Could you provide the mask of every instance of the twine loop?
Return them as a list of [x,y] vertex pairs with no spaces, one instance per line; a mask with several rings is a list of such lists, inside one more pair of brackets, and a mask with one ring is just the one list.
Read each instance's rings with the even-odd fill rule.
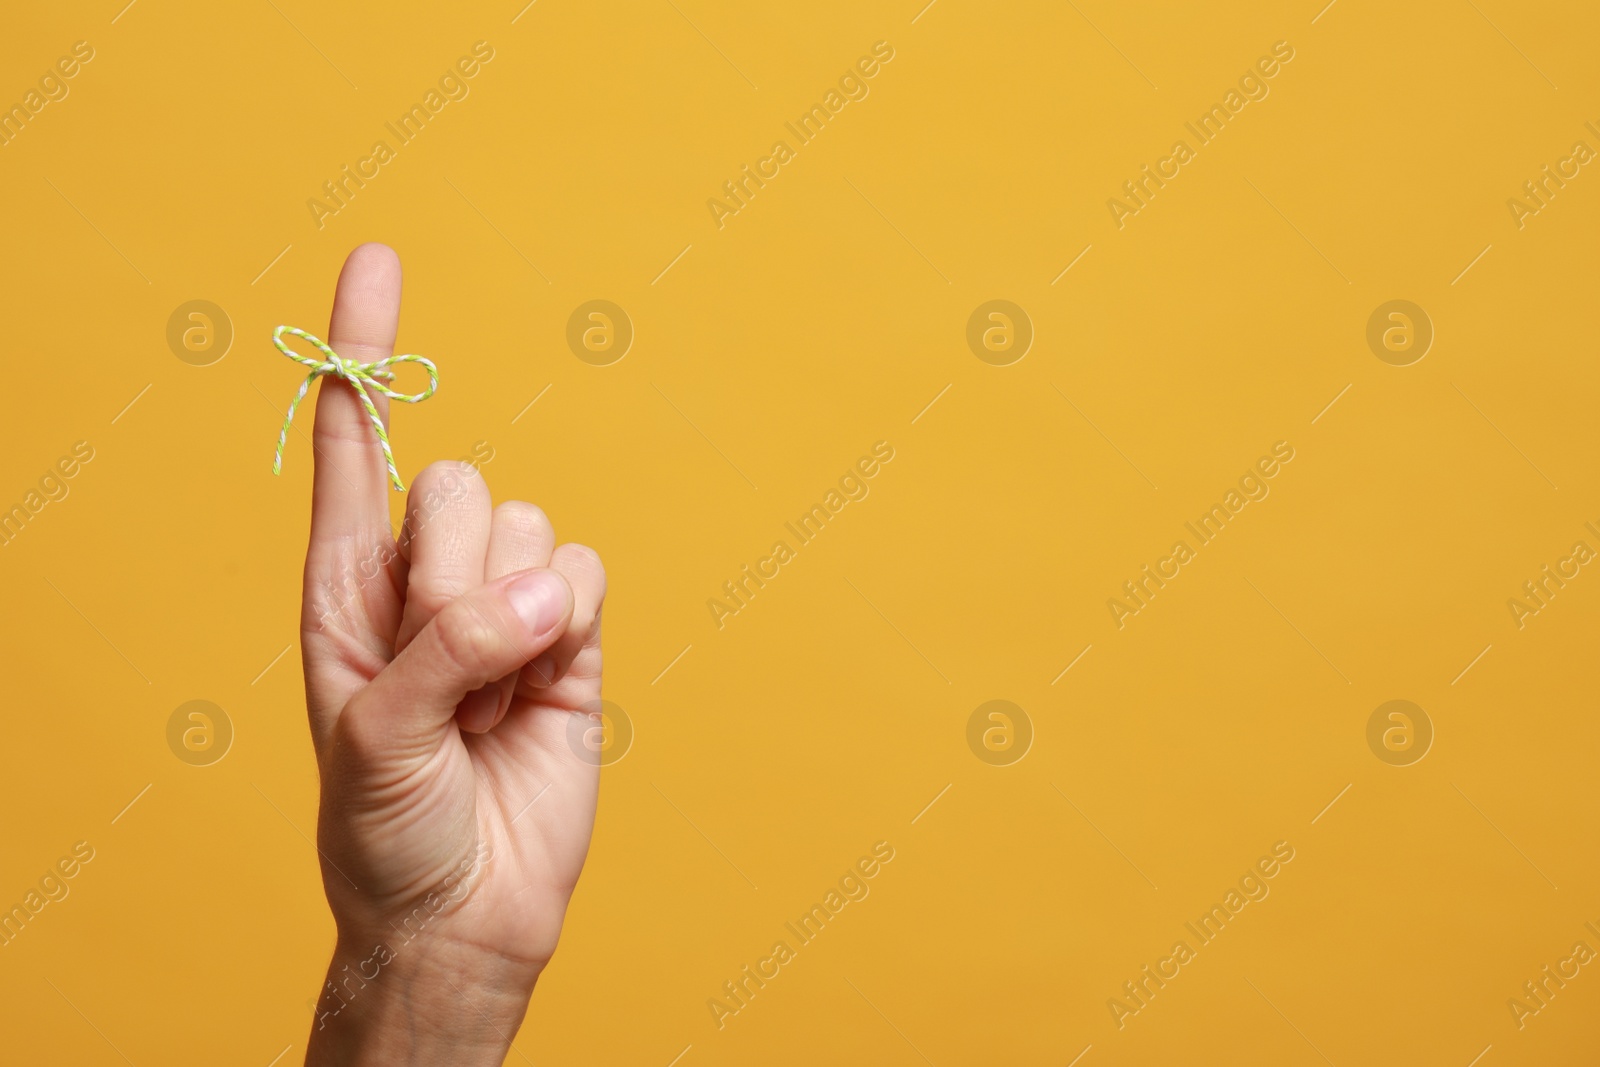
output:
[[[438,387],[437,367],[430,360],[415,354],[392,356],[368,363],[340,356],[324,341],[299,328],[280,325],[273,330],[273,342],[279,351],[310,370],[289,407],[278,441],[272,472],[279,475],[288,432],[298,406],[318,377],[327,376],[342,379],[350,384],[370,419],[384,455],[391,482],[396,491],[404,491],[395,463],[387,432],[368,390],[374,390],[394,401],[414,404],[430,398]],[[418,363],[425,369],[429,379],[428,387],[420,393],[408,394],[396,391],[387,384],[396,378],[391,366],[408,362]],[[294,351],[281,339],[285,333],[309,342],[321,355],[321,359],[312,358]]]

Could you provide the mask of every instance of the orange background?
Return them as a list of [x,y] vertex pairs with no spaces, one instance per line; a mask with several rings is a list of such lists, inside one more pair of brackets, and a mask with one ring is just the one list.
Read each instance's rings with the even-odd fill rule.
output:
[[[4,1044],[18,1062],[254,1064],[298,1062],[332,937],[311,845],[317,789],[294,639],[312,454],[295,432],[276,480],[270,452],[300,371],[269,345],[279,322],[323,332],[339,262],[360,241],[392,243],[408,270],[400,345],[440,364],[439,395],[394,419],[401,474],[479,451],[495,495],[533,500],[609,565],[607,694],[633,723],[633,748],[606,772],[591,860],[510,1062],[655,1064],[991,1063],[1578,1064],[1600,1041],[1600,977],[1585,967],[1520,1029],[1506,1002],[1600,927],[1594,692],[1600,580],[1586,567],[1520,629],[1506,602],[1600,525],[1592,287],[1600,184],[1587,165],[1520,228],[1506,203],[1600,124],[1593,6],[1450,3],[1022,4],[831,2],[785,10],[714,2],[178,5],[113,0],[16,10],[0,43],[0,103],[20,101],[78,40],[95,54],[0,152],[9,402],[0,437],[0,508],[19,503],[79,440],[95,454],[0,552],[9,605],[0,904],[18,903],[79,840],[95,855],[0,954]],[[720,1030],[706,1005],[879,840],[896,850],[870,887]],[[1106,605],[1279,440],[1295,449],[1269,486],[1120,630]],[[706,605],[880,440],[895,459],[720,630]],[[1280,840],[1295,859],[1121,1029],[1107,1005]],[[895,53],[826,128],[719,230],[707,204],[881,40]],[[480,40],[495,57],[321,229],[306,205]],[[1256,99],[1120,229],[1107,205],[1281,40],[1294,50]],[[623,307],[636,335],[621,361],[594,367],[567,347],[568,316],[594,298]],[[1420,362],[1393,367],[1367,346],[1368,317],[1395,298],[1424,308],[1436,336]],[[995,367],[967,347],[968,317],[995,298],[1023,308],[1035,335],[1023,359]],[[235,736],[220,762],[186,765],[166,740],[173,709],[198,698],[223,708]],[[1435,732],[1424,759],[1395,767],[1368,748],[1367,720],[1387,700],[1415,702]],[[168,347],[168,317],[191,299],[218,304],[234,330],[225,356],[196,367]],[[996,767],[968,745],[968,719],[991,699],[1019,706],[1033,734],[1021,760]]]

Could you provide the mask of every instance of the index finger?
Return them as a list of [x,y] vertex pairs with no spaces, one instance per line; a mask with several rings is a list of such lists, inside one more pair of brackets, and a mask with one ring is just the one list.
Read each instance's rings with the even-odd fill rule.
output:
[[[362,552],[387,541],[389,534],[387,465],[371,419],[350,383],[326,375],[319,389],[313,438],[315,454],[310,559],[329,570],[341,556],[340,546]],[[402,281],[400,260],[392,248],[371,242],[357,247],[348,257],[338,279],[327,342],[343,358],[369,362],[391,356],[398,328]],[[372,401],[387,425],[388,399],[376,393]]]

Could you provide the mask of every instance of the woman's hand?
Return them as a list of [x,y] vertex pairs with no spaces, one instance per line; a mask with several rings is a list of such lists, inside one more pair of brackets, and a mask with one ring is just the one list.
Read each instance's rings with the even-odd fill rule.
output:
[[[317,836],[325,887],[339,939],[313,1025],[307,1063],[502,1063],[537,978],[551,956],[591,837],[599,763],[585,741],[598,716],[601,673],[600,612],[606,581],[598,555],[581,545],[558,545],[543,511],[521,501],[492,506],[486,483],[469,464],[435,463],[411,485],[398,544],[390,533],[385,463],[371,423],[346,382],[325,377],[317,400],[313,513],[303,589],[302,640],[308,711],[323,786]],[[328,341],[341,356],[367,362],[391,355],[398,325],[402,275],[397,255],[384,245],[368,244],[351,253],[339,278]]]

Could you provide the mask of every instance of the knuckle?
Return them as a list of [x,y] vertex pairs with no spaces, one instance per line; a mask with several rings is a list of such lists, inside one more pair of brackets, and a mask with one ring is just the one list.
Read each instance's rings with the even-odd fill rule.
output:
[[469,675],[481,672],[501,639],[492,625],[472,603],[464,598],[457,598],[445,606],[434,619],[435,639],[442,657],[461,672]]
[[508,532],[523,536],[543,534],[551,529],[551,524],[545,512],[538,506],[527,502],[514,500],[503,502],[496,507],[494,513],[494,523],[506,528]]
[[431,503],[435,509],[445,503],[452,503],[464,500],[487,499],[489,494],[487,485],[478,470],[472,464],[460,461],[434,461],[414,478],[412,492],[415,498],[426,505]]
[[577,543],[563,544],[558,550],[563,563],[588,582],[597,588],[603,597],[606,579],[604,564],[598,552],[589,546]]
[[473,585],[467,581],[468,570],[463,561],[458,567],[456,559],[448,557],[437,562],[438,570],[422,574],[414,569],[409,575],[406,593],[407,601],[420,600],[421,606],[431,611],[441,610],[445,604],[466,592]]
[[369,700],[362,700],[362,694],[358,694],[341,713],[334,727],[331,746],[337,760],[346,766],[361,767],[370,766],[382,757],[389,728],[388,717]]
[[586,561],[597,571],[603,571],[603,564],[599,553],[591,547],[580,543],[572,542],[563,546],[568,552]]

